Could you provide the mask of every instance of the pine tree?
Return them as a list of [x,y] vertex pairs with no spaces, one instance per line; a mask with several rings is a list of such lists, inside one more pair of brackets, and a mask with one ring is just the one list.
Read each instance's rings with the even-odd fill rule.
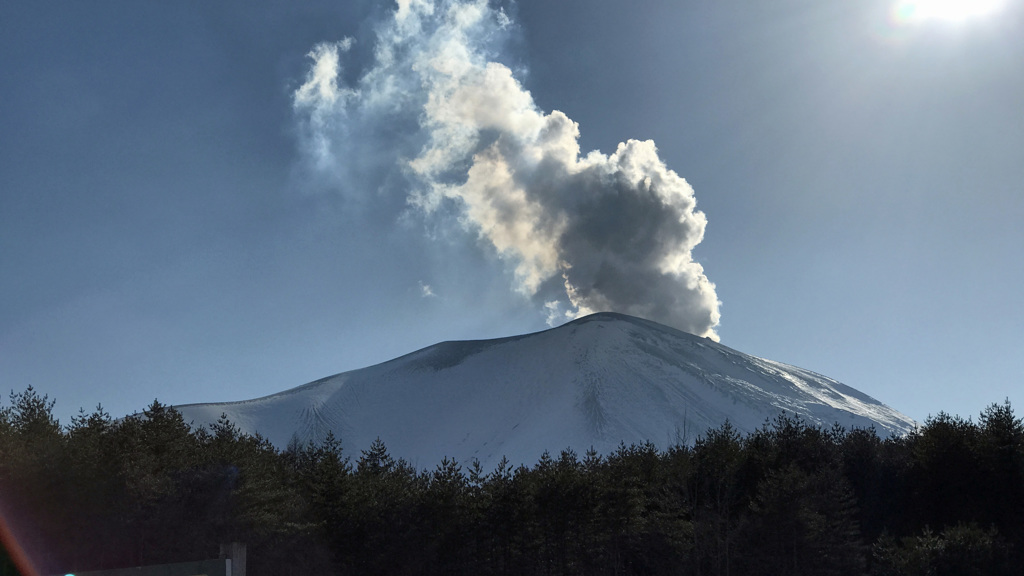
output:
[[735,542],[738,515],[743,507],[738,481],[738,474],[742,463],[743,449],[738,431],[727,421],[720,428],[707,431],[706,435],[697,439],[694,446],[694,468],[690,493],[693,499],[695,570],[698,574],[728,575],[732,573],[736,555]]

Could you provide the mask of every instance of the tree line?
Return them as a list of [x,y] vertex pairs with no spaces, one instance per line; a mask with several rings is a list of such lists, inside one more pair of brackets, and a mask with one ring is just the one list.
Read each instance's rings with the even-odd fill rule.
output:
[[[565,452],[544,455],[533,467],[513,467],[505,460],[494,470],[446,459],[427,471],[391,456],[382,441],[350,456],[331,435],[323,443],[276,448],[263,438],[243,433],[225,417],[210,427],[193,429],[177,411],[156,401],[141,413],[115,420],[101,409],[79,415],[63,427],[52,414],[53,401],[29,387],[0,409],[0,513],[41,573],[60,573],[214,558],[221,542],[246,542],[251,575],[365,574],[560,575],[690,574],[695,575],[993,575],[1024,574],[1024,426],[1008,402],[990,405],[975,422],[940,412],[907,436],[882,438],[872,429],[821,428],[784,414],[744,436],[727,423],[700,436],[694,443],[660,450],[651,444],[623,446],[611,454]],[[0,556],[0,576],[18,574],[9,556]]]

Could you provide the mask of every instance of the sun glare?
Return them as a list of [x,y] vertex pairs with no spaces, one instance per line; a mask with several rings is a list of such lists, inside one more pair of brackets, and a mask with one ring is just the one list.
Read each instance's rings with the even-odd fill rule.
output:
[[893,8],[893,19],[899,23],[915,23],[932,20],[937,20],[951,22],[960,22],[973,18],[988,15],[998,11],[1004,4],[1006,0],[898,0]]

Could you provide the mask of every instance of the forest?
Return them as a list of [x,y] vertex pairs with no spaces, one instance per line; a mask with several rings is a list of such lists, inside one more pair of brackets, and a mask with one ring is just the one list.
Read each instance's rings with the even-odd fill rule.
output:
[[482,470],[478,463],[443,460],[432,469],[417,469],[391,454],[380,440],[358,454],[343,453],[339,439],[278,449],[261,437],[244,434],[228,420],[194,430],[175,409],[155,401],[142,412],[116,420],[99,408],[62,425],[52,414],[53,401],[30,387],[0,406],[0,512],[10,535],[0,559],[0,576],[17,575],[14,546],[30,558],[41,575],[216,558],[221,542],[245,542],[250,576],[330,574],[589,575],[1024,575],[1024,424],[1007,401],[989,406],[975,420],[939,413],[907,436],[880,438],[873,429],[820,428],[785,413],[745,436],[727,423],[698,437],[693,443],[660,450],[651,444],[624,446],[610,454],[564,452],[544,455],[535,465]]

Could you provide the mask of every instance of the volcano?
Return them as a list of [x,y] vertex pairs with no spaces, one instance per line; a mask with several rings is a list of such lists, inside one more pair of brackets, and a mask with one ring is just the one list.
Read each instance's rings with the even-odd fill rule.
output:
[[535,463],[546,450],[555,455],[563,449],[608,453],[622,444],[650,442],[661,448],[691,441],[728,421],[741,432],[750,432],[784,412],[817,426],[874,427],[880,435],[903,434],[913,429],[915,421],[847,385],[804,369],[744,354],[716,342],[646,320],[615,313],[597,313],[546,331],[492,340],[443,342],[378,365],[334,375],[269,396],[237,402],[181,405],[176,407],[193,426],[206,426],[224,415],[244,432],[259,434],[281,448],[292,442],[321,442],[332,431],[347,455],[356,457],[379,437],[394,457],[403,458],[418,468],[432,468],[445,456],[466,464],[477,458],[486,470],[493,469],[504,455],[514,465]]

